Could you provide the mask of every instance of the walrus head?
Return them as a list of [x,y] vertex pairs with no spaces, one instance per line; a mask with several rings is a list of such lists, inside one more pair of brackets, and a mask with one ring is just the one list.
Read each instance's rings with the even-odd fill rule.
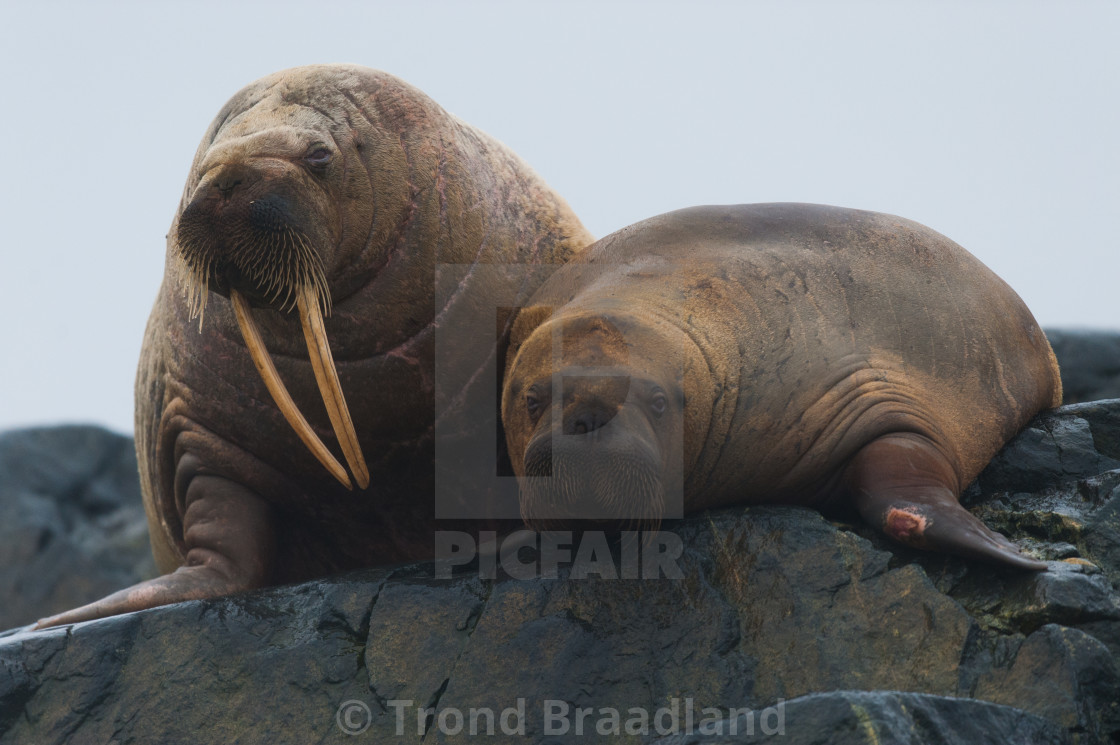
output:
[[306,198],[315,192],[315,180],[324,178],[336,153],[313,131],[275,130],[241,137],[212,146],[201,166],[202,177],[176,225],[178,244],[189,271],[186,289],[192,315],[202,315],[210,288],[229,297],[233,291],[252,301],[284,311],[297,308],[301,294],[307,293],[324,312],[330,313],[330,296],[323,268],[322,247],[330,246],[333,238],[325,228],[331,216]]
[[[190,185],[171,237],[184,264],[183,283],[191,316],[202,318],[210,291],[229,297],[245,343],[265,384],[288,422],[319,461],[349,489],[349,476],[308,424],[278,376],[250,310],[253,306],[298,313],[313,370],[324,404],[348,465],[360,487],[369,485],[368,471],[339,381],[324,324],[332,303],[328,272],[336,263],[345,220],[337,205],[357,192],[368,192],[368,183],[355,189],[355,174],[365,170],[346,161],[352,145],[336,134],[337,125],[304,100],[309,95],[304,91],[266,89],[255,102],[232,101],[223,120],[199,154],[194,169],[197,181]],[[241,111],[229,110],[237,103]]]
[[666,513],[667,501],[679,499],[682,480],[681,436],[684,423],[684,400],[679,366],[650,330],[619,314],[595,314],[555,319],[541,325],[521,347],[506,379],[502,413],[514,468],[521,481],[521,513],[527,525],[542,530],[582,527],[655,530]]

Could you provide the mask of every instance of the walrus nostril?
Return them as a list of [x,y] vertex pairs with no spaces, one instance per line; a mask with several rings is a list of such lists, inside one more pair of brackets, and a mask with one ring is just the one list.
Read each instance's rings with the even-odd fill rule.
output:
[[222,193],[222,195],[228,198],[234,189],[242,183],[241,179],[237,178],[227,178],[216,181],[214,185],[215,188]]
[[625,404],[630,388],[630,377],[624,374],[588,375],[589,374],[565,374],[562,379],[562,388],[564,392],[564,406],[561,431],[566,435],[583,435],[594,434],[613,420]]
[[605,425],[613,416],[615,412],[608,412],[602,404],[585,404],[572,411],[565,414],[563,425],[563,434],[576,435],[584,435],[595,432]]

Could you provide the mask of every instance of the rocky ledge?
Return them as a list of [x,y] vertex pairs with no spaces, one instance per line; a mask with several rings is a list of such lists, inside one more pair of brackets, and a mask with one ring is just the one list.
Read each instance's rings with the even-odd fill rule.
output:
[[134,440],[93,426],[72,425],[12,431],[0,434],[0,629],[9,628],[89,602],[155,574],[139,487]]
[[[625,546],[599,546],[590,563],[581,543],[553,577],[514,578],[473,563],[440,580],[432,563],[379,569],[217,600],[193,602],[38,633],[18,628],[0,635],[0,742],[457,742],[471,740],[471,727],[491,741],[716,743],[731,742],[1110,743],[1120,739],[1120,399],[1073,405],[1042,415],[999,455],[965,495],[970,509],[1050,563],[1047,573],[1025,573],[899,548],[857,522],[831,521],[806,508],[758,507],[698,514],[668,527],[662,555],[652,564],[632,560]],[[677,577],[624,579],[657,565]],[[522,549],[512,574],[534,563],[533,549]],[[76,486],[70,503],[98,502]]]

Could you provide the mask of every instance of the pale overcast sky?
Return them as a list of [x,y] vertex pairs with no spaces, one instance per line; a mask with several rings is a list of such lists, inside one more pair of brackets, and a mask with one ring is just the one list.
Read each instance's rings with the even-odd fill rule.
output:
[[132,383],[143,327],[162,274],[164,239],[201,135],[224,102],[244,84],[278,69],[316,62],[353,62],[389,71],[418,86],[452,112],[509,144],[563,194],[597,237],[659,212],[696,204],[795,201],[826,203],[902,214],[944,233],[979,256],[1018,291],[1044,326],[1120,328],[1117,219],[1120,204],[1120,2],[531,2],[320,2],[0,4],[0,139],[5,147],[0,185],[0,427],[90,421],[132,432]]

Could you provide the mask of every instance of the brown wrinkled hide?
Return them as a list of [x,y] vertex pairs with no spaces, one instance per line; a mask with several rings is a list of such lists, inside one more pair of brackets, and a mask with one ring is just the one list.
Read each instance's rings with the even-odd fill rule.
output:
[[[268,582],[283,582],[359,566],[426,556],[432,551],[433,509],[434,327],[454,307],[435,308],[434,273],[436,264],[561,263],[592,240],[565,202],[507,148],[444,111],[422,93],[388,74],[355,66],[331,65],[290,69],[259,80],[236,94],[217,116],[198,149],[168,241],[165,277],[148,325],[137,380],[136,432],[142,484],[156,558],[162,571],[169,572],[187,561],[183,532],[187,495],[193,477],[220,476],[261,497],[275,527],[275,560],[259,573]],[[334,307],[325,324],[339,376],[372,477],[369,490],[348,492],[333,480],[298,441],[255,372],[222,286],[211,286],[201,327],[190,315],[182,284],[188,272],[176,237],[188,208],[223,236],[234,236],[251,201],[280,198],[318,254]],[[298,317],[261,303],[253,311],[266,345],[293,398],[327,446],[338,449],[310,368]],[[449,306],[512,293],[525,299],[536,287],[494,287],[491,279],[467,277]],[[327,169],[311,173],[301,159],[319,141],[337,153]],[[227,205],[220,198],[236,182],[244,199]],[[492,437],[493,422],[480,422],[476,437]],[[188,454],[199,467],[175,470]]]
[[[513,329],[501,410],[515,472],[524,477],[526,448],[549,428],[548,416],[535,420],[526,414],[526,390],[565,368],[571,348],[587,352],[579,363],[659,382],[668,390],[679,380],[684,402],[670,394],[668,418],[677,417],[684,432],[676,462],[683,471],[685,511],[735,503],[784,502],[822,507],[843,494],[844,467],[863,446],[889,433],[915,433],[929,439],[952,468],[945,487],[954,496],[974,479],[998,449],[1042,409],[1061,404],[1061,387],[1057,364],[1045,336],[1017,294],[968,252],[927,227],[889,215],[814,205],[764,204],[683,209],[643,221],[600,240],[576,262],[557,271],[540,289]],[[597,325],[606,322],[623,332],[629,349],[625,364],[603,349]],[[552,336],[564,328],[564,362],[556,364]],[[897,510],[886,527],[902,532],[912,527]],[[640,428],[632,437],[651,441]]]

